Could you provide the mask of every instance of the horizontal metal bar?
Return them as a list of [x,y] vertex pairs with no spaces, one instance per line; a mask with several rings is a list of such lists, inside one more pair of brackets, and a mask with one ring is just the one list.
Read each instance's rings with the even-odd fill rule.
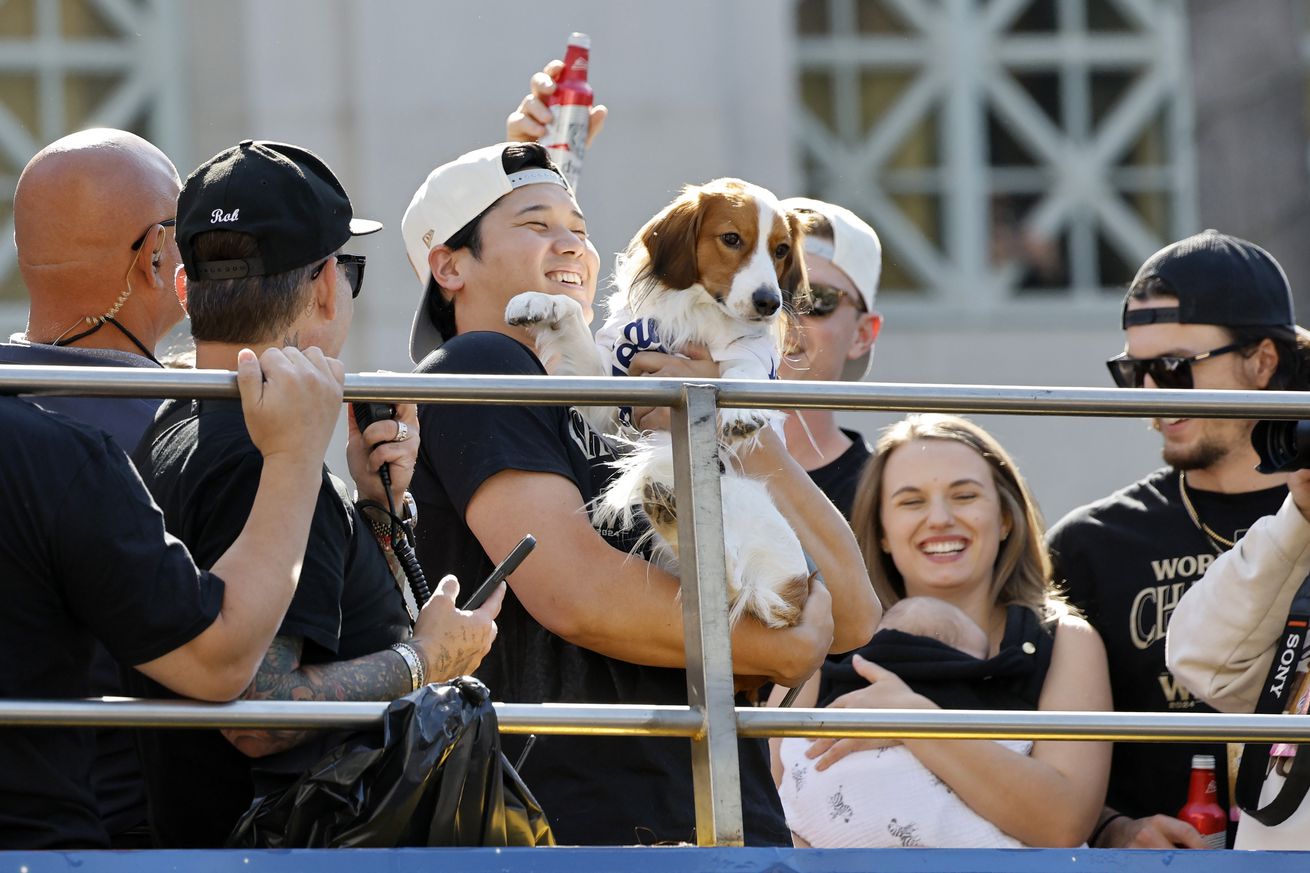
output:
[[[292,849],[155,849],[127,852],[111,850],[7,851],[0,855],[7,871],[76,871],[80,873],[176,873],[180,871],[243,871],[247,873],[365,873],[369,871],[458,871],[462,873],[584,873],[591,871],[623,871],[627,873],[850,873],[1150,873],[1306,873],[1305,851],[1264,850],[1252,852],[1061,848],[985,849],[882,848],[870,849],[802,849],[789,846],[709,847],[670,844],[653,851],[634,850],[632,846],[560,846],[543,849],[528,847]],[[527,781],[537,784],[530,772]]]
[[[379,702],[279,701],[241,701],[219,704],[182,700],[143,700],[132,698],[106,698],[89,700],[0,700],[0,726],[92,726],[202,728],[319,728],[332,727],[365,728],[379,724],[387,703]],[[686,706],[611,706],[580,704],[526,704],[494,703],[501,729],[507,733],[697,737],[703,731],[703,717]]]
[[[409,374],[347,374],[345,399],[351,401],[399,402],[403,401],[557,405],[616,405],[640,402],[644,405],[672,406],[680,403],[682,382],[677,380],[627,380],[596,378]],[[93,367],[0,366],[0,394],[120,396],[158,398],[232,398],[239,397],[235,375],[231,371]]]
[[[887,411],[1126,417],[1184,417],[1292,419],[1310,416],[1310,395],[1303,392],[1269,391],[1252,392],[1021,386],[725,380],[702,380],[716,388],[720,407],[861,409]],[[404,401],[551,405],[630,405],[679,406],[684,380],[648,378],[634,379],[561,377],[400,374],[349,374],[346,379],[346,399],[385,402]],[[153,397],[237,397],[235,375],[227,371],[124,368],[0,366],[0,393]]]
[[791,709],[738,708],[739,734],[745,737],[793,736],[806,737],[860,736],[865,737],[962,739],[1135,740],[1174,742],[1310,742],[1310,716],[1209,713],[1047,712],[917,710]]
[[[1200,713],[1031,712],[946,710],[783,709],[739,707],[736,712],[740,736],[947,738],[1097,740],[1310,742],[1310,716]],[[259,727],[282,728],[365,727],[377,725],[387,704],[379,702],[241,701],[225,704],[109,698],[102,700],[0,700],[0,726],[94,726],[212,728]],[[697,737],[703,729],[703,717],[689,707],[660,705],[525,704],[495,703],[501,730],[506,733]]]

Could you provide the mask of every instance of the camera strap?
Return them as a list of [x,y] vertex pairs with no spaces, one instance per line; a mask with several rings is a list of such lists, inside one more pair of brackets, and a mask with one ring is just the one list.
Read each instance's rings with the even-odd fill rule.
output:
[[[1262,824],[1271,827],[1286,821],[1301,805],[1310,789],[1310,753],[1303,753],[1303,747],[1267,744],[1246,744],[1243,754],[1236,785],[1236,798],[1243,812]],[[1295,691],[1300,688],[1307,694],[1305,673],[1310,665],[1310,650],[1305,644],[1310,622],[1310,577],[1306,578],[1296,593],[1255,710],[1256,714],[1279,714],[1286,711]],[[1260,795],[1266,779],[1274,766],[1279,767],[1285,778],[1278,795],[1264,807],[1260,807]]]

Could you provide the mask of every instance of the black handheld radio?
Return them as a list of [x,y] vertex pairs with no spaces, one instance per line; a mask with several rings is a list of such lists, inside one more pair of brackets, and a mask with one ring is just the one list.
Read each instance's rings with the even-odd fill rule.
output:
[[[417,606],[421,608],[430,597],[430,591],[424,574],[412,546],[406,537],[402,535],[401,521],[397,513],[391,491],[391,481],[388,464],[382,464],[378,472],[387,498],[387,510],[391,520],[391,545],[405,573]],[[394,418],[395,412],[394,407],[386,403],[352,402],[352,412],[361,435],[368,426],[379,420]]]

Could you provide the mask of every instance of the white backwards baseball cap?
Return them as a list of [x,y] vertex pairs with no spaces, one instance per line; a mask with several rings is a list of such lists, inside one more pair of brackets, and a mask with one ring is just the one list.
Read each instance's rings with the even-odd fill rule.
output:
[[433,170],[415,193],[402,219],[401,230],[409,260],[423,288],[411,329],[410,356],[416,364],[447,340],[430,317],[431,296],[440,293],[432,277],[427,255],[434,246],[443,244],[505,195],[525,185],[547,183],[569,188],[546,154],[544,161],[549,167],[532,167],[508,174],[503,167],[504,150],[511,146],[545,149],[534,143],[500,143],[469,152]]
[[[866,312],[875,313],[875,304],[882,263],[882,247],[878,236],[872,227],[848,209],[828,202],[796,196],[782,201],[782,206],[789,210],[815,212],[827,219],[833,230],[833,241],[810,235],[805,238],[805,253],[828,259],[849,278],[861,296]],[[872,356],[871,352],[846,362],[842,375],[844,381],[861,381],[867,374]]]

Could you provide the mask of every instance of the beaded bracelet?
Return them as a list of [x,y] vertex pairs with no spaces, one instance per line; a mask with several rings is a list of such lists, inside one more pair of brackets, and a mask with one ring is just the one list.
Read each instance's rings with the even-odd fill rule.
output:
[[409,642],[399,642],[391,645],[390,649],[397,652],[405,662],[410,672],[412,686],[411,693],[426,685],[425,665],[419,652]]

